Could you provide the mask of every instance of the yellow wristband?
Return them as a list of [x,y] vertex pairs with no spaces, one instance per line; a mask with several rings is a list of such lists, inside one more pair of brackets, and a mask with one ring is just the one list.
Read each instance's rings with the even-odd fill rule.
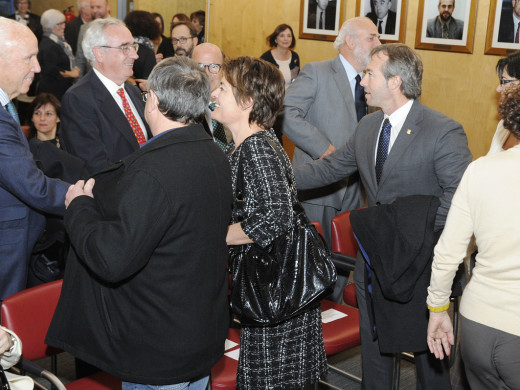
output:
[[446,305],[439,307],[433,307],[429,305],[427,305],[430,312],[443,312],[447,310],[448,310],[450,303],[449,305],[449,301]]

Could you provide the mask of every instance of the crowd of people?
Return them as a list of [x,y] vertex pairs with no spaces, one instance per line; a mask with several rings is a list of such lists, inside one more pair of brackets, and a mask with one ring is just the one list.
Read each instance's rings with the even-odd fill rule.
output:
[[[29,0],[17,0],[15,16],[0,19],[0,262],[0,300],[27,288],[35,247],[52,247],[47,256],[67,256],[57,262],[64,280],[61,296],[45,342],[121,379],[125,390],[174,385],[180,389],[205,390],[211,369],[222,356],[230,321],[228,256],[257,247],[268,248],[294,226],[294,199],[297,195],[309,219],[320,223],[327,247],[331,245],[331,219],[348,209],[360,247],[354,276],[360,319],[364,389],[392,389],[395,354],[411,352],[415,355],[418,389],[450,389],[450,366],[445,358],[455,340],[448,310],[453,278],[474,235],[479,254],[462,298],[461,351],[471,389],[519,388],[517,349],[520,345],[519,309],[514,309],[520,296],[515,200],[519,197],[515,166],[520,141],[520,52],[497,61],[500,120],[488,155],[474,162],[461,124],[421,103],[423,64],[417,52],[403,44],[381,44],[379,37],[388,20],[376,26],[373,17],[355,17],[344,22],[333,44],[338,53],[333,59],[301,65],[292,26],[280,23],[266,39],[269,49],[258,57],[227,58],[221,48],[206,40],[204,11],[174,15],[166,25],[161,14],[134,9],[122,21],[110,16],[108,0],[79,0],[79,16],[66,24],[64,13],[50,8],[39,17],[31,13]],[[265,326],[241,325],[237,380],[238,389],[313,389],[327,371],[319,300],[292,318]],[[8,330],[0,327],[0,361],[6,369],[20,356],[20,340]],[[27,118],[18,118],[12,101],[32,88],[36,93]],[[328,299],[341,303],[348,276],[342,276]],[[292,163],[282,148],[282,133],[296,146]],[[28,140],[20,124],[29,124]]]

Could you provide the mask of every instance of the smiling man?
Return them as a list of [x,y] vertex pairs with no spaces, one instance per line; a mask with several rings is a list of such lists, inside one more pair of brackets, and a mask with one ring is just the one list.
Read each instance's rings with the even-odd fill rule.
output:
[[11,115],[8,107],[13,98],[28,91],[36,73],[41,71],[37,60],[38,44],[35,35],[25,26],[15,21],[0,17],[0,105],[0,163],[1,169],[0,176],[0,300],[25,288],[27,281],[27,273],[30,255],[35,243],[45,228],[45,218],[43,213],[63,216],[65,196],[68,185],[62,181],[48,178],[37,167],[29,150],[29,146],[20,126]]
[[432,19],[428,20],[427,27],[426,36],[431,38],[452,39],[462,39],[464,28],[464,22],[460,20],[453,18],[452,14],[453,14],[455,7],[455,0],[439,0],[438,7],[439,15]]
[[113,18],[92,21],[83,41],[83,50],[93,67],[82,79],[66,92],[62,101],[62,119],[63,127],[61,132],[64,145],[67,151],[85,161],[91,175],[120,160],[139,148],[151,135],[144,119],[144,106],[139,89],[126,81],[133,73],[133,64],[138,57],[137,46],[130,32],[123,22]]
[[[362,82],[368,105],[381,107],[380,111],[365,116],[360,122],[354,134],[344,146],[324,159],[296,167],[294,171],[297,185],[301,189],[323,186],[358,172],[365,191],[369,208],[392,203],[399,198],[415,195],[431,195],[439,198],[441,203],[435,216],[435,231],[441,230],[444,226],[453,195],[464,172],[472,157],[467,144],[467,138],[461,125],[444,115],[421,104],[418,99],[421,94],[422,73],[423,68],[421,59],[413,50],[402,44],[374,47]],[[383,299],[383,305],[393,310],[391,319],[383,324],[376,319],[386,318],[386,313],[377,311],[374,297],[367,292],[365,282],[368,278],[363,257],[359,254],[354,276],[360,313],[363,371],[363,386],[366,390],[391,389],[392,383],[393,353],[406,351],[414,353],[417,365],[418,389],[450,389],[449,367],[434,358],[426,349],[427,308],[425,304],[427,292],[427,284],[421,288],[415,285],[413,298],[404,303]],[[386,261],[389,256],[381,255]]]

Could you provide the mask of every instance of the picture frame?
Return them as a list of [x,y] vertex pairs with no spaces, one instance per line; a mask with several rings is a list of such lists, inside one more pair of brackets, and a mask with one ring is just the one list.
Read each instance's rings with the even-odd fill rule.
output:
[[345,12],[346,0],[301,0],[300,11],[300,16],[299,39],[307,39],[329,41],[334,41],[339,32],[339,30],[345,19]]
[[[405,43],[406,21],[406,4],[407,0],[357,0],[356,7],[356,16],[366,16],[370,18],[379,29],[379,24],[381,23],[380,41],[383,43],[397,43],[395,42]],[[378,16],[382,16],[382,24],[379,20]],[[374,9],[380,5],[380,8]]]
[[[421,49],[467,53],[473,53],[477,0],[457,0],[456,5],[452,11],[450,23],[446,27],[446,31],[442,32],[443,24],[440,20],[441,18],[441,8],[440,1],[444,2],[450,0],[419,0],[419,5],[415,47],[417,49]],[[443,15],[450,17],[443,8]],[[442,34],[449,35],[443,38]]]
[[[484,54],[500,55],[505,56],[515,51],[520,50],[520,43],[515,43],[513,16],[512,18],[513,9],[511,0],[490,0],[489,14]],[[509,13],[511,13],[511,17],[509,20]]]

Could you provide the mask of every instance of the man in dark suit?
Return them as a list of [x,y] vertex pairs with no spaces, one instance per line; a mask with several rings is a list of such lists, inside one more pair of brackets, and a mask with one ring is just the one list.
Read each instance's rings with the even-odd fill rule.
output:
[[[204,120],[211,93],[208,79],[196,63],[186,57],[174,57],[161,61],[150,74],[146,96],[146,118],[154,135],[142,148],[112,167],[97,175],[86,183],[80,181],[67,192],[65,224],[75,251],[70,251],[61,295],[46,341],[123,380],[123,389],[136,388],[135,383],[176,388],[205,389],[211,368],[223,354],[229,323],[227,292],[228,288],[226,235],[231,214],[232,195],[230,166],[226,157],[200,124]],[[184,386],[172,386],[182,382],[191,382]]]
[[[472,159],[467,144],[467,138],[461,125],[440,113],[421,104],[417,99],[421,94],[422,63],[419,57],[413,50],[401,44],[379,46],[374,49],[362,81],[368,105],[380,106],[382,110],[366,116],[360,122],[353,137],[341,148],[331,155],[320,160],[295,168],[296,184],[303,189],[326,185],[358,171],[365,190],[369,207],[391,203],[398,198],[414,195],[430,195],[438,197],[441,203],[435,219],[435,229],[443,229],[453,195],[464,171]],[[363,381],[365,389],[392,389],[392,355],[381,350],[377,337],[370,324],[367,301],[371,298],[365,294],[365,266],[363,258],[359,257],[354,275],[360,312],[363,366]],[[450,389],[449,369],[427,351],[426,333],[423,337],[424,350],[413,351],[417,362],[418,381],[424,389]],[[377,322],[377,311],[374,315]]]
[[[293,160],[294,166],[325,157],[344,144],[354,132],[359,119],[368,112],[360,82],[363,71],[368,63],[370,50],[380,43],[376,26],[366,17],[348,19],[343,25],[333,46],[339,51],[339,55],[328,61],[308,63],[287,90],[284,103],[284,117],[283,132],[296,145]],[[342,212],[360,207],[358,179],[356,174],[349,178],[343,177],[334,184],[311,190],[298,193],[307,214],[310,219],[321,223],[325,238],[329,246],[331,242],[331,221],[333,217]],[[336,283],[334,300],[340,301],[346,280]]]
[[86,34],[84,44],[85,52],[93,67],[83,78],[67,91],[62,100],[62,137],[65,150],[85,161],[91,174],[98,172],[138,149],[139,145],[151,137],[144,116],[144,106],[139,89],[126,81],[133,73],[133,63],[138,57],[132,34],[121,21],[113,18],[93,20]]
[[77,4],[79,9],[79,15],[74,19],[66,24],[65,31],[65,38],[71,47],[73,51],[74,55],[76,55],[78,39],[80,29],[82,25],[87,23],[92,20],[90,8],[90,0],[79,0]]
[[15,121],[6,108],[11,100],[20,94],[27,92],[35,74],[41,70],[37,60],[38,45],[36,37],[26,26],[12,20],[0,18],[0,105],[0,190],[0,300],[25,288],[27,281],[27,272],[30,255],[35,243],[44,230],[45,220],[43,213],[63,215],[65,194],[69,185],[64,182],[46,177],[37,167],[29,150],[29,146],[19,124]]
[[314,1],[310,1],[308,11],[307,28],[315,29],[335,30],[336,12],[336,1],[330,2],[328,0],[318,0]]
[[502,9],[500,21],[499,30],[497,41],[500,42],[516,43],[520,43],[520,34],[519,30],[520,24],[520,0],[512,0],[512,5],[513,9]]
[[392,0],[371,0],[371,9],[373,10],[365,15],[370,18],[377,27],[380,34],[388,34],[392,35],[395,34],[396,20],[396,13],[390,10],[392,4]]

